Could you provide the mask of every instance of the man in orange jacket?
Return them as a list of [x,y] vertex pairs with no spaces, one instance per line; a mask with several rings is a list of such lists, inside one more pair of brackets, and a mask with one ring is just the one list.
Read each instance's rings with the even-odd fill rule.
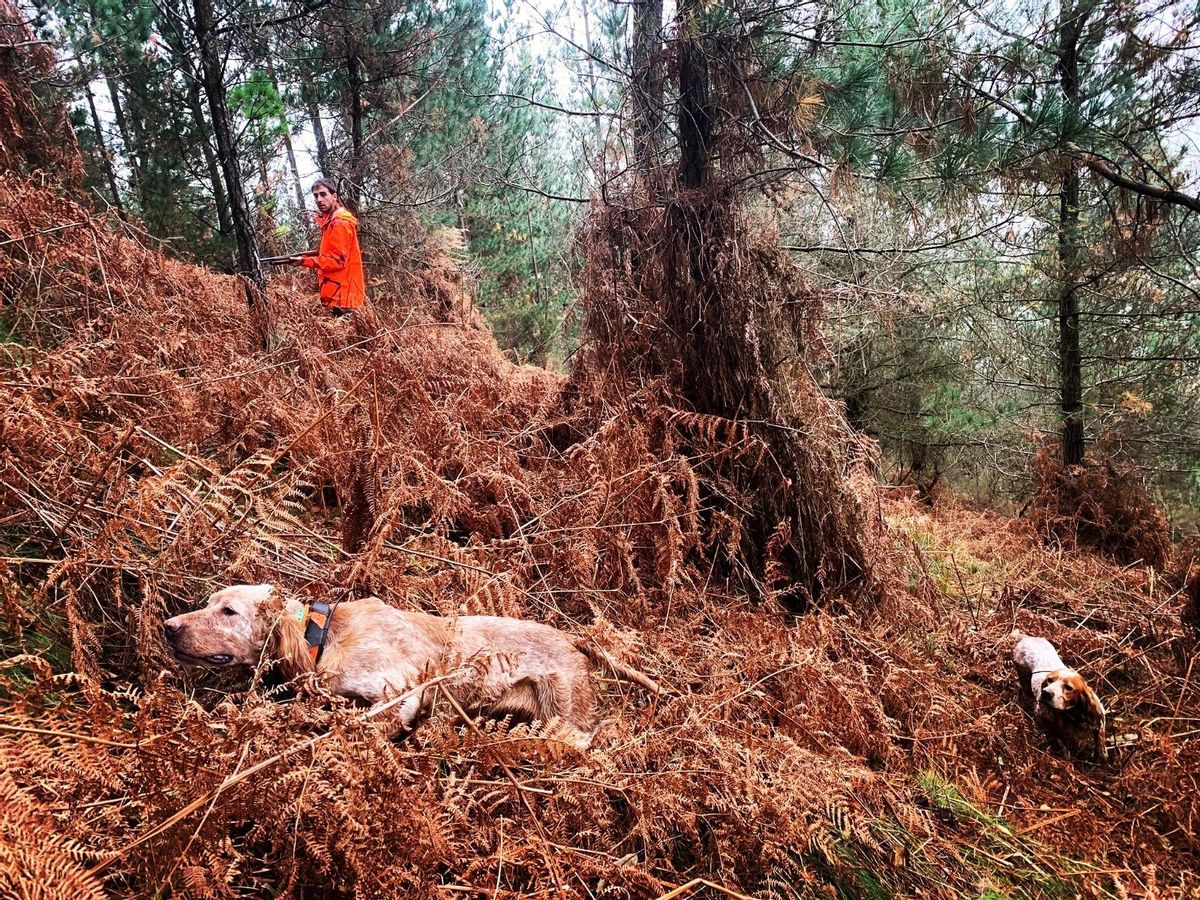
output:
[[363,306],[365,299],[365,285],[357,229],[358,221],[350,211],[341,205],[336,188],[326,178],[320,178],[313,184],[312,191],[318,211],[315,221],[321,229],[320,247],[316,256],[292,256],[289,261],[292,265],[317,269],[321,303],[333,316],[341,316]]

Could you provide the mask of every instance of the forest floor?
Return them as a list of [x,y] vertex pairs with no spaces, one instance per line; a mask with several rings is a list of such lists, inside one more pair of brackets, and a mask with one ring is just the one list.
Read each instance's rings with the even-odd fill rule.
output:
[[[1026,523],[944,499],[928,507],[903,489],[869,489],[863,501],[886,526],[890,590],[877,608],[792,615],[726,591],[707,558],[730,524],[713,521],[685,452],[660,453],[668,410],[605,402],[594,427],[560,376],[509,362],[474,314],[452,259],[434,252],[420,267],[373,282],[374,309],[345,323],[319,317],[306,278],[277,276],[269,316],[249,314],[236,281],[162,256],[137,232],[32,182],[18,182],[0,215],[3,310],[0,361],[0,878],[43,897],[659,896],[701,878],[687,896],[1197,896],[1200,879],[1200,666],[1181,584],[1157,571],[1045,545]],[[224,584],[265,580],[309,597],[372,593],[403,609],[527,616],[588,637],[664,685],[662,698],[606,682],[605,723],[591,750],[579,751],[550,724],[464,726],[441,712],[400,743],[314,682],[285,693],[249,673],[185,674],[169,658],[160,624]],[[1054,752],[1021,703],[1010,659],[1013,628],[1048,637],[1084,673],[1110,710],[1111,759],[1098,764]]]

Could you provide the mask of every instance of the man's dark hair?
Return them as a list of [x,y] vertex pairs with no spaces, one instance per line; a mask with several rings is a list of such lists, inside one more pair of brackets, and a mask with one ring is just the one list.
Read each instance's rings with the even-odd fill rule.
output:
[[321,177],[312,184],[310,191],[315,192],[318,188],[323,186],[331,193],[336,195],[339,193],[335,184],[325,177]]

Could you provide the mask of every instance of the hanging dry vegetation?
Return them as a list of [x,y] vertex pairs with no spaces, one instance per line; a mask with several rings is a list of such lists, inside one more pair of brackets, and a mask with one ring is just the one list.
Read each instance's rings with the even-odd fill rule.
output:
[[83,165],[74,132],[62,105],[42,100],[54,80],[55,54],[49,45],[35,38],[18,9],[8,0],[0,0],[0,171],[9,170],[20,172],[42,168],[53,172],[55,182],[77,186],[83,181]]
[[1042,448],[1034,458],[1033,469],[1035,492],[1028,505],[1029,517],[1036,530],[1048,541],[1099,551],[1125,564],[1142,563],[1161,570],[1168,564],[1171,554],[1170,527],[1164,514],[1149,495],[1140,472],[1133,466],[1096,457],[1102,450],[1089,456],[1084,465],[1065,467],[1052,454],[1050,448]]
[[875,475],[876,452],[873,443],[852,433],[840,409],[819,391],[808,368],[823,357],[819,335],[820,297],[808,289],[768,224],[752,221],[720,187],[694,192],[661,207],[629,200],[629,207],[597,205],[581,241],[587,262],[582,280],[587,326],[567,397],[604,397],[619,406],[635,390],[637,407],[662,420],[656,453],[664,458],[682,454],[695,467],[709,532],[720,531],[721,539],[706,556],[719,574],[753,596],[772,600],[797,613],[825,601],[861,607],[877,602],[886,578],[887,556],[876,552],[883,540]]
[[[1200,711],[1195,636],[1180,623],[1181,597],[1150,571],[1046,550],[1030,529],[999,517],[880,496],[869,474],[870,448],[850,446],[839,415],[802,379],[783,420],[810,433],[807,455],[780,464],[758,427],[679,405],[648,297],[605,286],[599,273],[630,271],[626,254],[655,229],[601,214],[588,237],[589,253],[614,256],[591,270],[587,300],[613,323],[610,354],[597,332],[573,381],[508,362],[472,317],[451,260],[433,253],[419,279],[395,272],[374,285],[375,310],[348,323],[316,318],[307,278],[278,276],[271,288],[270,350],[263,350],[234,280],[165,258],[137,232],[30,180],[10,175],[11,202],[0,210],[0,293],[5,299],[0,431],[0,885],[17,897],[213,897],[656,896],[699,877],[752,896],[967,895],[1169,894],[1200,890]],[[161,622],[231,581],[271,581],[308,597],[371,593],[403,609],[526,616],[586,637],[653,676],[671,693],[656,697],[608,684],[605,724],[591,751],[578,751],[552,723],[460,725],[441,709],[409,739],[393,744],[367,714],[307,683],[274,687],[270,672],[191,676],[172,664],[161,637]],[[1007,656],[1012,625],[1053,638],[1102,692],[1122,748],[1100,768],[1055,758],[1018,703]],[[750,597],[755,578],[777,595],[803,564],[831,595],[798,618]],[[750,278],[738,308],[754,316],[754,274],[779,263],[748,227],[716,246],[743,259],[724,283]],[[803,507],[805,481],[777,487],[784,504],[749,493],[747,472],[778,479],[781,464],[846,505]],[[812,533],[847,554],[787,561]],[[766,555],[756,559],[741,538],[749,520],[770,527]],[[873,606],[854,602],[867,559],[877,560]]]

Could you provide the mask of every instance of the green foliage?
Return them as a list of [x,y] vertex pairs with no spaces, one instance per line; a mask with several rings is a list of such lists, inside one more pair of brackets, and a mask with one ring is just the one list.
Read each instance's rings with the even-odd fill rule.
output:
[[[191,47],[183,48],[178,11],[141,0],[53,0],[54,19],[49,20],[48,33],[71,49],[67,58],[76,60],[73,78],[80,91],[89,82],[104,111],[106,135],[98,136],[84,107],[75,111],[73,119],[84,150],[94,151],[101,136],[116,165],[124,206],[142,218],[150,234],[174,241],[181,252],[190,257],[224,263],[229,247],[227,236],[220,234],[212,184],[206,177],[202,142],[207,139],[207,123],[197,119],[188,91],[196,88],[178,65],[179,53],[194,53]],[[88,185],[107,197],[108,190],[98,166],[98,152],[87,152]]]
[[521,358],[540,364],[561,362],[566,353],[562,321],[570,296],[570,271],[565,256],[574,214],[571,205],[549,199],[536,191],[571,196],[580,192],[581,179],[566,151],[553,113],[522,101],[518,98],[546,96],[552,89],[546,63],[523,50],[507,60],[493,38],[481,2],[458,2],[452,10],[463,19],[451,30],[458,40],[445,52],[447,65],[457,76],[434,85],[423,104],[425,118],[436,126],[410,132],[405,142],[414,173],[428,181],[449,181],[457,185],[453,208],[431,211],[427,222],[465,229],[468,258],[479,270],[477,297],[502,346],[514,349]]
[[246,81],[232,87],[228,94],[231,107],[243,116],[254,133],[256,141],[262,141],[285,134],[288,130],[284,105],[279,92],[264,70],[254,70]]
[[[1035,841],[1016,832],[1001,818],[987,811],[966,797],[954,783],[932,770],[926,770],[915,777],[916,788],[925,795],[934,808],[950,814],[955,827],[965,829],[973,840],[965,839],[960,844],[967,862],[986,871],[993,870],[1003,885],[1018,883],[1036,888],[1040,897],[1074,897],[1077,893],[1076,887],[1062,877],[1047,871],[1044,865],[1047,850]],[[1064,856],[1054,857],[1057,871],[1065,874],[1083,872],[1089,867]],[[982,896],[997,895],[990,888]],[[1003,868],[994,869],[998,861]]]

